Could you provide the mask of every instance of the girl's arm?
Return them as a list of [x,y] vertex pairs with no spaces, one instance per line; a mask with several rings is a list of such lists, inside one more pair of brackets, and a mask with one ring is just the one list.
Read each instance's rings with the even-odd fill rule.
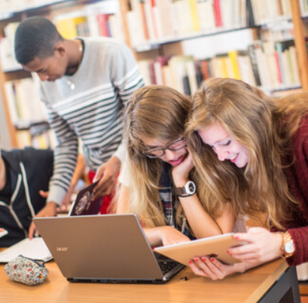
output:
[[[179,231],[173,227],[169,226],[159,226],[161,227],[148,228],[144,228],[145,234],[151,246],[157,246],[173,244],[183,242],[190,241],[190,239]],[[128,201],[129,193],[129,188],[123,184],[121,185],[118,202],[116,208],[116,213],[129,213]]]
[[[231,207],[226,206],[221,216],[215,220],[208,214],[202,205],[197,194],[195,194],[189,197],[179,197],[180,202],[183,208],[188,221],[190,226],[194,233],[197,238],[201,238],[218,235],[224,233],[232,232],[235,222],[235,218],[230,208]],[[189,180],[189,173],[194,166],[191,155],[189,153],[186,158],[182,163],[177,166],[173,168],[172,173],[174,185],[179,188],[184,186]]]

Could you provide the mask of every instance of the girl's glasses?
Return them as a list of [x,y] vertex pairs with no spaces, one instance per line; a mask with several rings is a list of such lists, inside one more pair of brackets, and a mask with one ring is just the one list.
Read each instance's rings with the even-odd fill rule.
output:
[[152,149],[142,153],[143,155],[148,157],[151,158],[157,158],[161,157],[165,154],[165,150],[169,149],[169,150],[173,151],[177,151],[187,146],[185,138],[184,137],[172,143],[168,146],[164,148],[158,148]]

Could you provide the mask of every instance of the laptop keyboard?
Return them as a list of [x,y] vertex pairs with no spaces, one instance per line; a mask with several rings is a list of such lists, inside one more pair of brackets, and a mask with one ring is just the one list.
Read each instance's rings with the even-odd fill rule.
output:
[[164,275],[169,272],[179,264],[178,262],[172,261],[160,261],[162,262],[158,262],[163,274]]

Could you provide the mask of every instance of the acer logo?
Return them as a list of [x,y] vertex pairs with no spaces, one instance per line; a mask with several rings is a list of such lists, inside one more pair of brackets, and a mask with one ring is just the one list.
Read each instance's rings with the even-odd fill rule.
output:
[[60,252],[63,252],[68,250],[68,247],[57,247],[57,249],[56,250]]

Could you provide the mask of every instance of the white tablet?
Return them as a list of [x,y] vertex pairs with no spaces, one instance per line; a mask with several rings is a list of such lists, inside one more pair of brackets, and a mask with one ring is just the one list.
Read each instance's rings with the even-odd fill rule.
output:
[[230,256],[227,252],[230,247],[246,244],[247,242],[235,239],[234,238],[234,233],[229,233],[216,236],[194,240],[187,242],[164,246],[154,248],[155,251],[170,258],[183,264],[189,266],[189,260],[191,260],[198,256],[199,257],[206,256],[210,257],[214,257],[218,259],[222,262],[226,264],[232,264],[240,262],[239,260]]

